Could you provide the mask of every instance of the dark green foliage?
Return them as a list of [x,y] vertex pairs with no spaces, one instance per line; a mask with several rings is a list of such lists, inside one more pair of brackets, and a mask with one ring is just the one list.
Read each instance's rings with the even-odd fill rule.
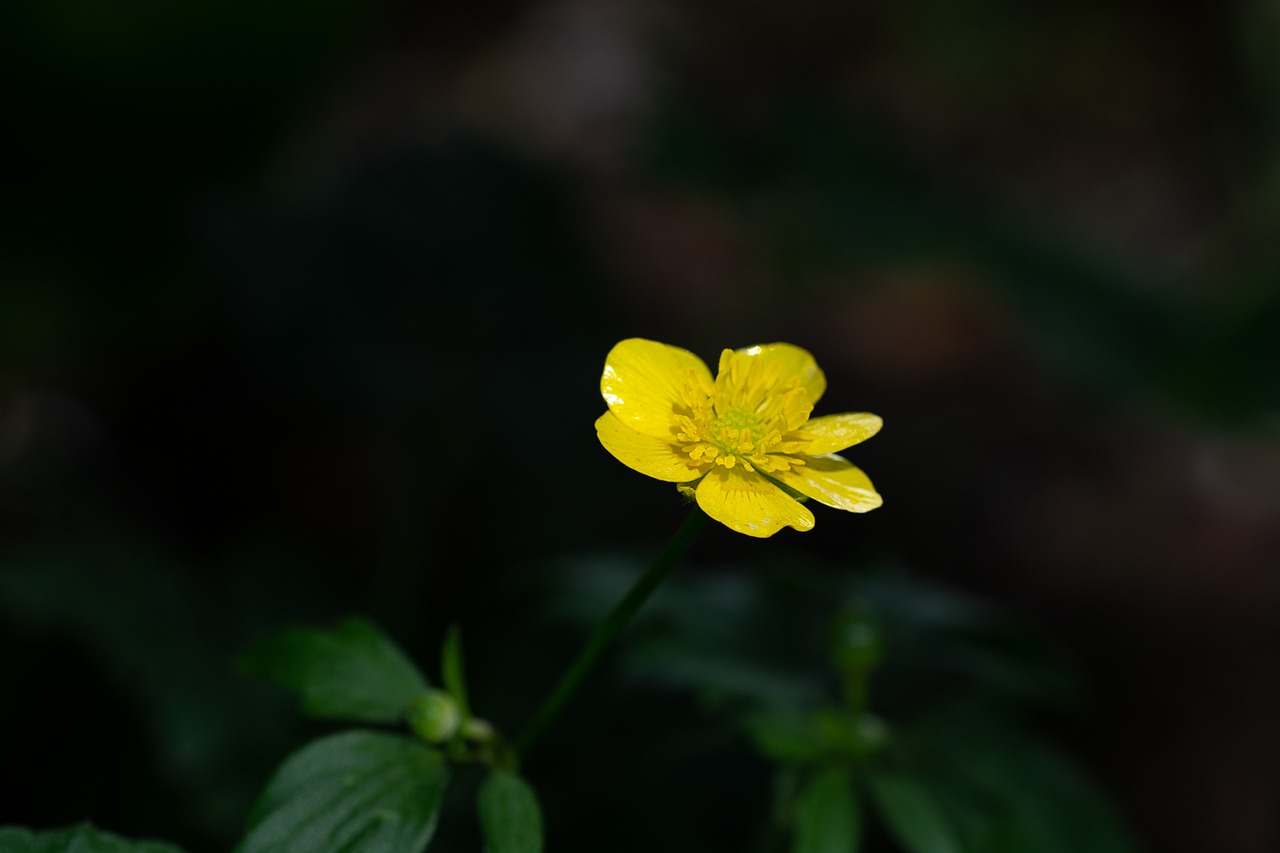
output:
[[286,760],[270,781],[250,816],[246,839],[237,848],[237,853],[411,853],[425,849],[434,831],[449,774],[443,758],[436,750],[408,738],[380,732],[350,731],[326,737],[307,746]]
[[892,835],[907,853],[966,853],[955,830],[948,820],[943,801],[937,797],[917,778],[908,774],[879,771],[869,775],[869,787],[880,816]]
[[153,841],[131,841],[97,829],[86,823],[63,829],[35,832],[26,829],[10,827],[0,828],[0,850],[4,853],[181,853],[180,849],[170,844]]
[[811,764],[832,752],[831,745],[818,726],[814,725],[808,714],[792,709],[763,709],[749,715],[744,719],[743,724],[755,747],[760,753],[781,764]]
[[[761,573],[740,566],[721,572],[674,578],[644,615],[623,658],[637,683],[694,692],[712,714],[735,721],[761,756],[802,781],[799,789],[782,792],[780,814],[797,850],[849,850],[866,822],[869,847],[885,834],[905,853],[1067,853],[1073,850],[1133,853],[1127,830],[1104,794],[1080,767],[1027,727],[1019,713],[1032,708],[1078,710],[1082,698],[1075,672],[1061,650],[1032,627],[974,597],[899,570],[868,571],[852,578],[795,560],[785,572]],[[608,575],[626,570],[599,560],[570,585],[578,594],[615,583]],[[778,672],[796,687],[777,690]]]
[[799,796],[796,805],[794,853],[856,853],[860,846],[861,820],[858,802],[855,798],[849,772],[839,769],[829,769],[813,778]]
[[274,635],[252,650],[242,661],[246,671],[272,681],[299,694],[304,712],[315,717],[386,723],[399,721],[414,702],[429,690],[429,684],[416,667],[392,641],[376,627],[361,619],[350,618],[331,630],[295,629]]
[[904,745],[912,757],[912,768],[955,813],[965,831],[966,850],[984,849],[975,839],[999,839],[1001,850],[1011,853],[1070,853],[1086,849],[1092,853],[1134,853],[1136,849],[1111,802],[1077,764],[1002,710],[969,700],[937,709],[912,722],[903,732]]
[[481,828],[488,853],[541,853],[544,847],[541,811],[533,790],[519,775],[501,770],[494,770],[485,779],[478,792],[477,807]]

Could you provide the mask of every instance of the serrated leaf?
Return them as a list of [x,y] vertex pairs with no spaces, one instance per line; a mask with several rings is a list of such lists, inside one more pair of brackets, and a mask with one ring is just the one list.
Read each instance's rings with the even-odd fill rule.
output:
[[181,853],[180,848],[167,843],[152,841],[131,841],[107,832],[101,831],[84,822],[75,826],[53,830],[36,832],[22,828],[12,827],[0,828],[0,850],[4,853]]
[[311,716],[383,723],[398,722],[413,701],[430,689],[429,683],[408,657],[379,629],[365,620],[352,617],[331,630],[295,629],[281,632],[269,638],[249,652],[242,661],[244,670],[296,692],[301,698],[303,711]]
[[424,849],[434,832],[449,773],[440,752],[410,738],[380,732],[351,730],[315,741],[289,757],[278,769],[253,809],[245,839],[236,850],[240,853],[416,853]]
[[964,853],[958,834],[947,815],[942,804],[921,780],[905,772],[881,770],[872,773],[867,780],[879,813],[890,833],[908,853]]
[[861,824],[860,810],[848,773],[838,769],[830,769],[822,772],[809,783],[799,796],[796,809],[793,853],[855,853],[859,848]]
[[487,853],[541,853],[544,845],[541,811],[532,788],[517,774],[495,769],[486,778],[478,791],[477,808]]

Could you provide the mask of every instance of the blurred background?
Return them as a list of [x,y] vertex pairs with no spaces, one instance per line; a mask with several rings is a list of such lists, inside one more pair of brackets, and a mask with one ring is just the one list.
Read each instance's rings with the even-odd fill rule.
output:
[[[1080,709],[1040,723],[1104,788],[1148,851],[1266,853],[1280,849],[1280,380],[1280,7],[1263,0],[1018,4],[1002,0],[831,3],[692,0],[503,0],[483,6],[354,0],[195,0],[175,5],[48,0],[7,5],[0,15],[9,162],[0,261],[0,644],[3,654],[0,823],[52,828],[85,819],[122,834],[167,837],[196,853],[229,849],[271,768],[321,727],[300,721],[289,698],[236,675],[234,656],[275,628],[362,613],[376,620],[431,672],[447,624],[461,624],[480,712],[509,732],[522,724],[582,635],[553,608],[555,565],[583,554],[653,554],[684,514],[674,490],[619,466],[595,441],[599,370],[612,343],[636,335],[678,344],[714,362],[720,349],[783,339],[810,349],[830,378],[819,412],[876,411],[885,431],[849,453],[885,494],[884,508],[859,518],[817,508],[817,529],[759,542],[709,528],[683,571],[693,578],[785,554],[855,587],[867,566],[888,563],[1015,613],[1061,646],[1090,698]],[[554,850],[594,827],[637,839],[609,849],[681,849],[654,827],[695,816],[653,789],[637,803],[615,745],[679,726],[691,707],[670,698],[631,702],[618,674],[602,675],[579,713],[527,773],[543,793]],[[698,815],[739,814],[768,798],[766,771],[729,747],[688,779],[713,801]],[[625,798],[652,826],[609,823],[610,804]]]

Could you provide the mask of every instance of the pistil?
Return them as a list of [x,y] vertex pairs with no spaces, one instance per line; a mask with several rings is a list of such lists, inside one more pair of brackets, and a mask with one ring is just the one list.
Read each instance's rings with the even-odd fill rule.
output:
[[714,389],[708,389],[691,370],[681,394],[681,406],[673,416],[673,430],[681,448],[696,466],[715,464],[731,469],[738,465],[748,472],[759,471],[767,473],[804,464],[803,460],[784,454],[801,450],[808,437],[797,429],[807,420],[810,409],[805,400],[806,392],[796,381],[779,385],[776,364],[762,371],[756,359],[737,358],[732,351],[726,351],[722,358]]

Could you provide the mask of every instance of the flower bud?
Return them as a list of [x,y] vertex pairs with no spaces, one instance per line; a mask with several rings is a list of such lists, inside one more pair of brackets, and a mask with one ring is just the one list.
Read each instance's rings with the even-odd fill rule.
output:
[[473,717],[465,721],[462,726],[462,735],[466,740],[481,744],[493,742],[496,738],[497,734],[492,725],[485,720]]
[[883,655],[882,632],[873,614],[864,606],[854,605],[841,612],[832,627],[830,636],[832,657],[838,669],[847,674],[865,675],[877,666]]
[[448,693],[441,691],[430,691],[414,702],[407,715],[409,725],[416,734],[431,743],[442,743],[452,738],[458,730],[461,723],[461,717],[457,703]]

